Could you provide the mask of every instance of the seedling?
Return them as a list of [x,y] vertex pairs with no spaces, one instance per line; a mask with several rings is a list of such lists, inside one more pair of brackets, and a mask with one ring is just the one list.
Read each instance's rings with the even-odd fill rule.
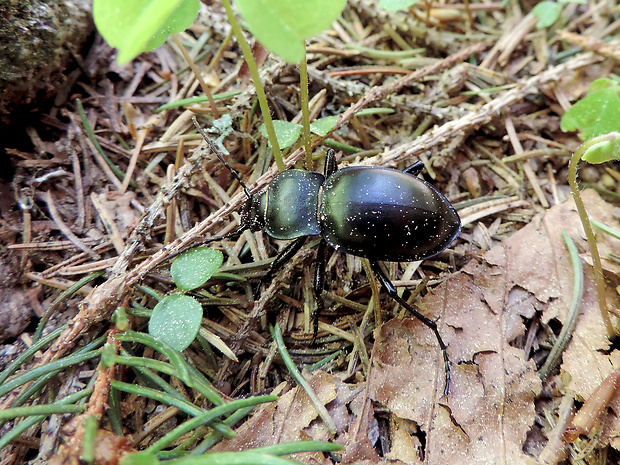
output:
[[609,338],[613,338],[616,334],[610,319],[606,303],[604,275],[594,234],[578,188],[577,179],[577,165],[581,159],[593,163],[600,163],[620,158],[620,86],[613,81],[606,79],[600,79],[592,82],[587,96],[572,107],[562,118],[561,127],[563,131],[579,130],[579,137],[586,140],[573,155],[569,164],[569,182],[582,224],[585,230],[593,262],[596,279],[596,284],[600,310]]
[[[181,351],[187,348],[197,336],[203,315],[202,306],[197,300],[190,296],[179,294],[172,294],[163,298],[154,308],[149,323],[149,333],[154,337],[166,343],[175,349]],[[174,260],[171,266],[171,274],[174,281],[180,291],[186,291],[198,288],[208,281],[220,267],[223,261],[223,256],[220,251],[203,247],[190,250],[179,256]]]

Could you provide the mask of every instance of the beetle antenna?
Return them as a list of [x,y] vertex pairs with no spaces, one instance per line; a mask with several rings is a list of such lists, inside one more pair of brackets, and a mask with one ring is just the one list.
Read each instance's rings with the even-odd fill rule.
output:
[[249,200],[252,196],[248,188],[245,184],[241,179],[237,171],[232,168],[225,160],[215,145],[207,136],[204,131],[199,124],[195,116],[193,116],[192,120],[195,126],[211,150],[225,166],[231,173],[234,177],[240,184],[244,190],[244,191]]
[[167,260],[172,260],[178,256],[188,251],[189,250],[204,246],[216,241],[219,241],[227,239],[237,239],[244,231],[249,228],[246,226],[241,226],[233,231],[229,233],[219,236],[214,236],[206,239],[196,244],[192,244],[192,245],[176,252],[167,257]]

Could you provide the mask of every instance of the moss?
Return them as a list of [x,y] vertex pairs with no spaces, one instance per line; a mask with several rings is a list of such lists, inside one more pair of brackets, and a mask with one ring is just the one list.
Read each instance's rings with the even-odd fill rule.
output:
[[4,10],[0,14],[0,114],[6,114],[14,105],[30,103],[37,96],[49,96],[64,79],[62,73],[74,54],[78,53],[82,45],[92,30],[91,5],[88,0],[2,0]]

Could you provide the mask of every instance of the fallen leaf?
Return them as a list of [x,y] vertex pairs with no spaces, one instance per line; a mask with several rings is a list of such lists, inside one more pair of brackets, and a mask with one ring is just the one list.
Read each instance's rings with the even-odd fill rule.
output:
[[[518,345],[519,337],[525,334],[524,319],[530,319],[538,310],[546,322],[553,318],[564,321],[570,304],[573,287],[573,270],[561,234],[563,229],[568,231],[581,250],[589,250],[573,202],[569,201],[554,207],[484,255],[481,262],[473,262],[430,293],[418,304],[423,313],[437,320],[452,363],[452,379],[448,398],[443,396],[443,361],[432,332],[416,319],[391,320],[376,330],[371,369],[368,382],[369,396],[396,417],[415,422],[425,437],[424,464],[534,463],[534,459],[523,452],[523,444],[535,418],[534,401],[542,388],[535,366]],[[581,311],[599,322],[588,329],[580,318],[575,336],[565,356],[564,369],[568,371],[571,363],[575,364],[571,386],[578,392],[591,392],[617,365],[617,351],[610,357],[603,352],[609,345],[599,315],[591,268],[585,266],[586,283]],[[612,225],[613,209],[591,190],[582,194],[591,216],[618,228],[617,222]],[[590,342],[582,342],[582,330],[591,336]],[[596,371],[589,380],[582,379],[590,369]],[[589,360],[581,356],[589,351]],[[417,458],[406,463],[420,463]],[[609,429],[616,421],[608,422]],[[606,237],[603,241],[617,241]],[[400,436],[398,430],[391,435]]]
[[[582,252],[589,250],[573,202],[569,201],[552,208],[436,288],[417,303],[421,311],[437,321],[451,361],[451,382],[448,397],[444,395],[444,376],[443,359],[433,333],[416,318],[392,319],[376,329],[370,368],[366,385],[348,385],[325,373],[319,372],[309,376],[311,384],[337,425],[337,438],[331,437],[305,393],[297,387],[286,392],[278,402],[266,406],[237,430],[237,437],[222,442],[214,450],[239,450],[293,440],[334,440],[344,446],[341,464],[399,463],[416,464],[535,464],[537,460],[524,452],[524,443],[536,418],[535,401],[543,386],[534,363],[521,349],[525,328],[524,322],[539,312],[544,323],[556,318],[561,324],[567,316],[573,289],[573,269],[561,233],[566,229]],[[570,387],[584,400],[611,371],[618,368],[618,350],[607,355],[609,345],[599,313],[591,266],[584,266],[585,284],[581,313],[573,339],[564,355],[563,370],[572,376]],[[592,191],[584,191],[583,198],[591,217],[620,229],[613,215],[613,208]],[[604,439],[613,445],[619,442],[618,399],[611,402],[613,413],[606,419]],[[322,463],[322,453],[306,453],[294,457],[307,463]],[[618,250],[620,240],[600,237],[603,250]],[[385,428],[378,427],[377,407],[386,421],[389,437],[381,438]],[[390,447],[382,459],[376,451],[379,439]],[[618,298],[616,294],[609,302],[618,309]]]

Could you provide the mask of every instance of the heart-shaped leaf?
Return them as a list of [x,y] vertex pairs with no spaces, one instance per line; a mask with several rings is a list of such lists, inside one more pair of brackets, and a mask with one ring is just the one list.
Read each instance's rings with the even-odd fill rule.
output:
[[206,247],[201,247],[185,252],[174,260],[171,266],[171,272],[172,278],[179,289],[184,290],[190,290],[201,286],[221,267],[223,260],[223,255],[220,251]]
[[203,312],[200,303],[191,297],[182,295],[175,294],[164,297],[154,308],[149,322],[149,334],[179,351],[186,349],[195,338],[199,330]]
[[[277,139],[280,149],[284,149],[293,145],[298,140],[302,127],[298,124],[280,120],[274,120],[273,124]],[[265,125],[263,123],[259,128],[259,133],[265,137],[268,137]]]

